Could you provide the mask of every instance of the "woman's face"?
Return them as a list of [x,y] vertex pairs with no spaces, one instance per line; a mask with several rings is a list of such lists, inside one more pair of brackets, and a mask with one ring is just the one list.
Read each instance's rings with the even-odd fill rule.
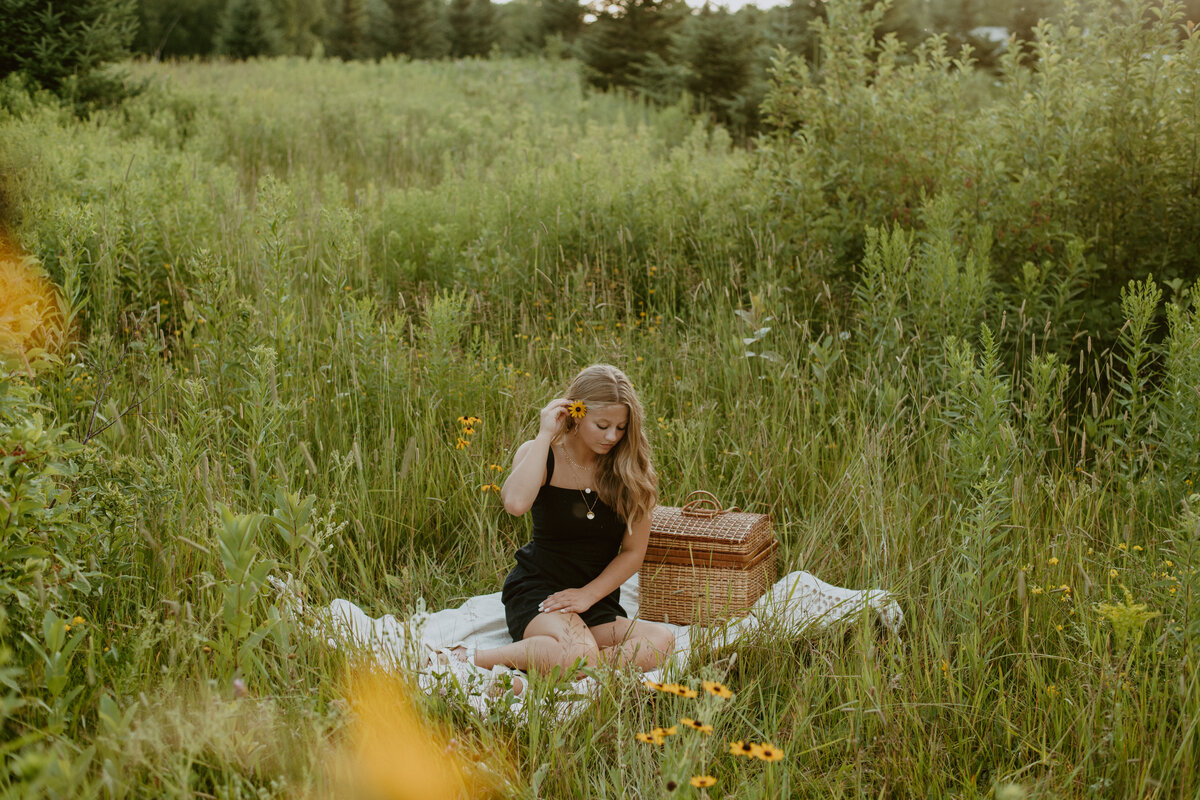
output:
[[577,423],[576,428],[577,434],[586,446],[598,455],[604,455],[612,451],[624,436],[628,422],[629,410],[626,405],[619,403],[596,408],[589,408],[584,418]]

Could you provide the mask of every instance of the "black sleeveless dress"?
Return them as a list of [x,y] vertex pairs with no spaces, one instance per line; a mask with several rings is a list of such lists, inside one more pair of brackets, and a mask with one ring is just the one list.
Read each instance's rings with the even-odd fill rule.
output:
[[[600,574],[619,552],[626,527],[624,520],[594,492],[586,498],[581,490],[552,486],[549,482],[553,474],[554,456],[552,448],[548,453],[546,469],[547,481],[541,488],[531,508],[532,522],[532,540],[516,552],[516,566],[504,580],[501,599],[505,607],[507,626],[514,641],[522,641],[526,627],[539,614],[538,607],[550,594],[568,588],[581,588]],[[610,622],[627,615],[619,602],[619,587],[579,615],[589,627]],[[590,501],[595,519],[586,519]]]

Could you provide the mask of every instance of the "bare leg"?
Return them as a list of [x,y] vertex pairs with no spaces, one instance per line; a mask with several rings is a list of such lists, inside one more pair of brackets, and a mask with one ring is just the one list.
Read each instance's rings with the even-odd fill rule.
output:
[[578,614],[564,614],[555,612],[540,614],[530,622],[521,641],[497,648],[476,651],[474,664],[486,669],[501,665],[520,670],[546,672],[556,667],[569,668],[581,659],[593,664],[599,661],[599,649],[596,639]]
[[620,618],[611,623],[595,626],[590,629],[600,649],[600,660],[615,667],[632,663],[644,671],[660,668],[674,651],[674,635],[668,627],[649,622]]

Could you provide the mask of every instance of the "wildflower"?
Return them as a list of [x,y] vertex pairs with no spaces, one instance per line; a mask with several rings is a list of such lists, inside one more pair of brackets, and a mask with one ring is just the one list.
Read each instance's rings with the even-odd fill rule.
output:
[[756,744],[739,740],[729,743],[729,753],[736,756],[744,756],[748,758],[755,758],[759,755],[761,748]]
[[36,259],[21,253],[7,241],[0,239],[0,362],[7,356],[14,356],[40,349],[52,349],[62,342],[63,334],[63,317],[60,297],[54,286],[45,276]]
[[479,417],[472,415],[467,416],[461,416],[456,420],[465,428],[471,428],[482,421]]
[[713,695],[727,699],[732,697],[732,692],[726,687],[720,683],[712,681],[702,681],[703,689]]
[[1128,547],[1126,543],[1122,542],[1117,545],[1118,549],[1123,551],[1127,551]]
[[639,742],[656,745],[661,745],[663,742],[663,737],[660,735],[656,735],[653,733],[642,733],[640,732],[635,735],[635,739]]
[[569,403],[568,409],[570,416],[574,419],[581,419],[585,417],[587,412],[587,407],[580,399]]
[[1132,549],[1136,552],[1142,552],[1143,548],[1139,545],[1134,545]]
[[[450,746],[449,737],[426,722],[411,699],[418,691],[391,674],[362,671],[346,676],[347,701],[352,713],[345,743],[330,754],[356,782],[354,794],[401,799],[446,800],[467,796],[480,796],[483,788],[469,758],[465,758]],[[338,795],[350,794],[346,791],[334,791]]]
[[75,625],[81,625],[85,623],[85,619],[81,616],[75,616],[71,622]]
[[1057,625],[1056,626],[1056,630],[1060,632],[1064,630],[1064,626],[1060,624],[1059,624]]
[[481,491],[485,493],[489,491],[494,491],[498,493],[500,492],[500,487],[493,483],[486,483],[481,485]]
[[1130,591],[1122,585],[1126,601],[1122,604],[1112,604],[1102,603],[1097,606],[1097,610],[1100,616],[1106,618],[1112,623],[1115,637],[1121,646],[1131,639],[1135,647],[1142,635],[1145,624],[1153,618],[1160,616],[1161,612],[1149,611],[1147,605],[1143,603],[1134,603]]
[[459,437],[456,443],[456,449],[464,449],[470,446],[470,441]]
[[1051,557],[1048,561],[1047,563],[1051,566],[1057,565],[1059,563],[1059,559],[1056,557]]
[[675,735],[678,729],[676,725],[674,725],[669,728],[663,728],[661,727],[653,729],[652,735],[661,738],[668,736]]
[[710,787],[716,784],[716,778],[710,775],[703,775],[701,776],[695,776],[690,779],[690,784],[695,787],[700,788],[705,788]]
[[1109,574],[1110,578],[1114,578],[1114,579],[1118,577],[1118,570],[1114,569],[1110,569]]
[[642,682],[648,688],[657,691],[665,691],[665,685],[656,682],[648,679]]
[[769,743],[763,743],[757,756],[761,760],[770,762],[774,762],[782,760],[783,756],[782,750]]
[[1039,586],[1035,586],[1031,588],[1031,593],[1035,595],[1039,595],[1043,593],[1043,588]]
[[685,717],[680,719],[680,723],[706,734],[711,734],[713,731],[713,727],[694,719]]
[[503,465],[494,464],[490,464],[488,469],[495,471],[503,471],[504,469]]
[[463,426],[463,434],[467,436],[474,435],[475,431],[472,426]]

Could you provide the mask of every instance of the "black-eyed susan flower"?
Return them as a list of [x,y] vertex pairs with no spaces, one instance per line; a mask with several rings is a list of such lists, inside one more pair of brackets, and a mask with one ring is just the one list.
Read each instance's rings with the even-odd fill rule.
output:
[[697,731],[707,734],[711,734],[713,731],[713,727],[694,719],[685,717],[680,719],[680,723]]
[[674,725],[669,728],[664,728],[660,727],[653,730],[651,734],[661,737],[676,735],[678,728]]
[[649,733],[640,732],[635,735],[635,739],[640,742],[649,744],[660,745],[663,743],[663,737],[660,735],[655,735],[653,732]]
[[700,775],[694,776],[689,781],[692,786],[699,788],[705,788],[713,786],[717,783],[716,778],[710,775]]
[[648,679],[643,681],[643,685],[650,689],[657,691],[666,691],[665,685]]
[[757,758],[760,749],[759,746],[751,742],[747,742],[739,740],[730,742],[729,747],[730,754],[749,758]]
[[672,780],[666,781],[665,787],[668,792],[674,792],[677,787],[678,789],[678,783]]
[[459,450],[467,448],[470,446],[470,441],[459,436],[456,443],[456,449],[460,449]]
[[572,401],[568,406],[569,415],[574,419],[581,419],[585,417],[587,412],[587,406],[580,400]]
[[759,746],[759,751],[756,756],[761,760],[771,762],[781,761],[784,755],[782,750],[769,743],[764,743]]
[[732,692],[722,684],[714,681],[703,681],[703,689],[713,695],[728,699],[732,696]]

